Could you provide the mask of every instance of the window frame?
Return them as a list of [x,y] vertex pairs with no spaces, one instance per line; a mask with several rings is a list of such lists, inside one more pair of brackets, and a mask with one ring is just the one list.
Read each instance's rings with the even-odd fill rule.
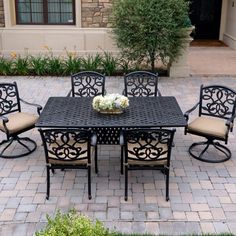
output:
[[[32,23],[34,22],[23,23],[19,22],[19,18],[18,3],[19,0],[15,0],[15,5],[16,23],[18,25],[76,25],[76,20],[75,9],[76,7],[75,2],[77,1],[73,0],[72,1],[72,13],[71,11],[73,18],[72,16],[73,22],[71,23],[48,23],[48,13],[47,0],[43,0],[43,23]],[[30,11],[31,21],[32,19],[32,11]],[[62,13],[61,11],[60,14]]]

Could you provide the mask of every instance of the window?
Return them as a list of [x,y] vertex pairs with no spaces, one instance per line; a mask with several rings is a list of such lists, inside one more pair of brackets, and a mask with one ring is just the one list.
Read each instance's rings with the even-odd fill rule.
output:
[[16,20],[17,24],[42,24],[51,25],[55,24],[66,25],[75,25],[75,0],[16,0]]

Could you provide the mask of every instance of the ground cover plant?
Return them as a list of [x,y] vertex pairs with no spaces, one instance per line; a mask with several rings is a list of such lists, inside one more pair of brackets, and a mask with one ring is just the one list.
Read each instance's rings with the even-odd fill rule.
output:
[[149,68],[143,67],[140,65],[138,61],[130,61],[124,58],[120,55],[114,55],[109,52],[104,52],[99,54],[91,55],[80,56],[75,52],[67,52],[63,55],[53,55],[51,49],[48,53],[36,55],[29,55],[23,56],[12,52],[10,56],[0,56],[0,75],[5,76],[15,76],[13,75],[22,76],[68,76],[77,73],[81,71],[96,71],[100,73],[104,74],[108,76],[115,75],[122,75],[132,71],[139,70],[149,70]]

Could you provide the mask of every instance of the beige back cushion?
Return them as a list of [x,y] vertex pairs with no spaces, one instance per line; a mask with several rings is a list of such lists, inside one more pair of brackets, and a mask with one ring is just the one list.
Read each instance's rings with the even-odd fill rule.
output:
[[[77,158],[87,158],[85,159],[79,160],[81,159],[74,160],[70,160],[70,156],[72,159],[76,156],[73,155],[73,150],[69,148],[70,147],[64,144],[64,147],[67,148],[67,152],[69,149],[69,155],[68,159],[67,156],[64,160],[59,158],[55,155],[52,153],[48,153],[50,160],[49,158],[49,163],[53,164],[74,165],[83,165],[88,163],[88,158],[87,143],[79,143],[73,144],[75,143],[71,141],[70,143],[69,141],[69,145],[75,145],[74,147],[80,149],[81,147],[81,151],[86,151]],[[58,144],[54,143],[53,143],[49,145],[47,143],[47,149],[53,152],[54,147],[56,150],[58,147],[58,145],[62,145],[62,141],[58,140]],[[60,151],[63,153],[63,147]],[[61,158],[63,158],[63,154],[61,154]],[[91,151],[92,153],[92,150]]]
[[[166,165],[167,163],[167,153],[164,154],[159,156],[158,159],[154,160],[150,159],[152,158],[147,158],[143,161],[137,158],[136,156],[129,152],[128,155],[128,157],[133,158],[135,159],[128,159],[128,163],[130,164],[137,165]],[[134,144],[128,143],[128,150],[133,152],[134,148],[139,148],[140,146],[136,143]],[[155,147],[157,148],[161,148],[162,150],[161,152],[167,151],[168,149],[168,148],[167,144],[160,144],[160,143]],[[145,143],[145,142],[140,141],[141,145]],[[154,153],[156,152],[153,148]],[[154,158],[155,158],[154,154],[153,157]]]

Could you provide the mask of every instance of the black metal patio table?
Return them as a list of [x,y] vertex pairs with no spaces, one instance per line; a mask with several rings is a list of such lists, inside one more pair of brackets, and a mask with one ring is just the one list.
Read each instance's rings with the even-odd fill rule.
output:
[[41,128],[90,128],[96,131],[98,135],[98,143],[103,144],[119,144],[119,133],[122,128],[131,128],[170,127],[183,127],[186,125],[186,121],[175,97],[170,96],[168,97],[163,96],[161,97],[135,97],[129,98],[130,106],[120,115],[102,114],[93,110],[92,105],[92,98],[66,97],[50,97],[47,102],[36,124],[36,127]]

